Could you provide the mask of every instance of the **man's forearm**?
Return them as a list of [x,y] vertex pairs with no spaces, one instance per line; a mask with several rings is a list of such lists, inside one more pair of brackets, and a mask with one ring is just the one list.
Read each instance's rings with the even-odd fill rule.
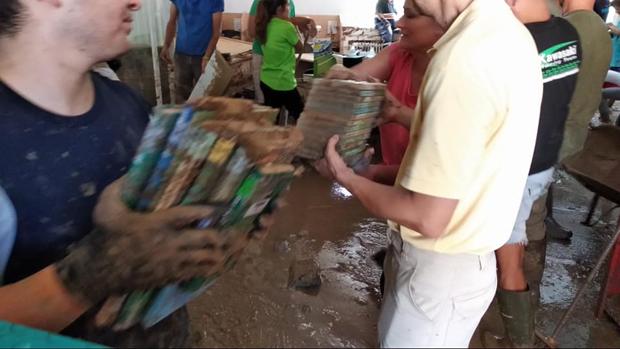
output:
[[378,217],[391,220],[416,231],[423,235],[431,237],[436,237],[434,233],[427,230],[424,226],[424,222],[423,217],[413,204],[413,193],[397,187],[377,183],[358,175],[352,174],[340,183],[344,186],[374,215]]
[[73,296],[66,290],[58,277],[55,266],[51,266],[15,284],[0,287],[0,320],[6,321],[52,332],[58,332],[64,329],[89,309],[90,306]]
[[218,43],[220,36],[219,34],[214,34],[211,39],[208,46],[204,56],[203,58],[207,60],[209,60],[215,51],[217,47],[217,43]]
[[176,35],[176,22],[172,21],[169,21],[166,27],[166,30],[164,44],[164,48],[170,48],[174,39]]

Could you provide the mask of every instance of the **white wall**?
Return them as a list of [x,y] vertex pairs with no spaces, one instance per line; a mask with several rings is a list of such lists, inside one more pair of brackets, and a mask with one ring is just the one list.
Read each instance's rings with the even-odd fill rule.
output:
[[[376,0],[294,0],[297,14],[302,15],[340,15],[343,25],[352,26],[371,27],[375,25],[373,21],[375,10]],[[248,12],[253,0],[225,0],[225,11],[236,13]],[[402,16],[402,8],[405,0],[395,0],[395,7]]]

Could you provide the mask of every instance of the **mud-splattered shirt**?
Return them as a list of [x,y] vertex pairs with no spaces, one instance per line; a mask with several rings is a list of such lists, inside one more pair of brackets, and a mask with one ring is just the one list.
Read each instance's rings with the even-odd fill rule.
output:
[[0,185],[5,189],[12,201],[17,213],[18,230],[13,251],[6,269],[5,279],[7,283],[18,281],[40,270],[63,257],[69,245],[78,241],[92,230],[91,214],[99,194],[107,185],[125,173],[140,140],[141,135],[148,120],[149,107],[144,100],[123,84],[109,80],[93,73],[96,98],[90,111],[78,117],[63,117],[44,110],[31,103],[0,82],[0,148],[2,152],[2,164],[0,168]]
[[[46,111],[30,103],[0,82],[0,148],[2,152],[0,171],[0,185],[6,190],[14,205],[17,216],[17,235],[5,276],[5,283],[18,281],[40,270],[64,257],[68,247],[93,230],[91,215],[100,192],[110,183],[125,174],[139,143],[151,108],[141,97],[123,84],[92,73],[96,94],[94,105],[90,111],[78,117],[63,117]],[[92,320],[99,308],[95,307],[62,332],[67,335],[114,347],[184,347],[189,334],[188,316],[185,307],[147,331],[138,326],[122,332],[115,332],[108,328],[97,328]]]

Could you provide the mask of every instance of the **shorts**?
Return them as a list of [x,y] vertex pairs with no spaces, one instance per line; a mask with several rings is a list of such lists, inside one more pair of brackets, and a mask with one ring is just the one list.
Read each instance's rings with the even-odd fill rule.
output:
[[526,232],[526,223],[531,213],[534,202],[546,194],[547,191],[554,178],[555,167],[550,168],[550,169],[528,176],[521,203],[513,230],[507,245],[514,244],[518,244],[527,245],[528,240]]

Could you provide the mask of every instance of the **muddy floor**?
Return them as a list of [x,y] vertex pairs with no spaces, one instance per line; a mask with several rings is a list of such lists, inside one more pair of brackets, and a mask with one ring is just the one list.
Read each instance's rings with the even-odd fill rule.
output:
[[[380,304],[378,287],[380,270],[370,257],[386,243],[384,222],[374,218],[345,190],[308,171],[292,188],[287,198],[288,205],[278,215],[278,220],[267,240],[252,245],[241,262],[202,296],[191,304],[192,330],[196,346],[203,347],[368,347],[376,345],[376,325]],[[538,314],[538,330],[549,335],[611,237],[614,214],[604,215],[613,205],[602,202],[595,218],[598,222],[592,229],[578,223],[586,216],[591,194],[566,175],[559,177],[555,214],[559,222],[574,231],[572,242],[566,244],[550,242],[542,288],[541,307]],[[620,347],[620,331],[607,317],[597,320],[593,317],[602,277],[598,277],[570,321],[557,338],[561,347]],[[289,288],[289,266],[297,260],[314,259],[321,268],[322,284],[318,292],[306,293]],[[484,332],[502,333],[501,320],[496,306],[491,306],[472,342],[472,347],[482,347],[481,337]]]

